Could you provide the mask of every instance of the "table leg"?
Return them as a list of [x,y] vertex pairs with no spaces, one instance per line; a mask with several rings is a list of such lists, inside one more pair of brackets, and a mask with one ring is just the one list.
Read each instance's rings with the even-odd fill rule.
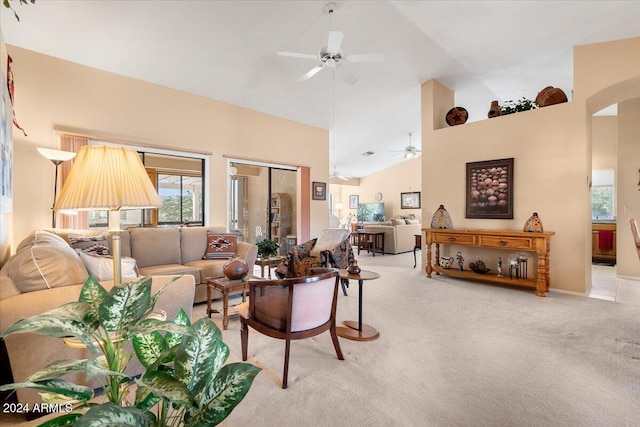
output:
[[343,338],[361,341],[368,341],[377,339],[379,337],[379,333],[376,329],[369,325],[362,323],[362,307],[363,285],[363,280],[358,280],[359,290],[359,300],[358,307],[359,305],[358,321],[343,321],[343,324],[347,327],[337,327],[337,335]]
[[370,240],[368,246],[372,249],[373,253],[373,257],[375,257],[377,248],[377,241],[378,243],[377,236],[375,235],[371,235],[370,234],[369,239]]
[[228,323],[228,292],[225,291],[223,294],[223,329],[227,331]]
[[264,275],[264,264],[262,263],[260,264],[261,270],[261,276],[262,278],[266,277]]
[[413,250],[414,260],[414,264],[413,268],[415,268],[417,265],[417,261],[416,252],[417,246],[414,246]]
[[212,312],[211,305],[211,288],[209,284],[206,285],[207,297],[207,314],[210,319],[211,317]]

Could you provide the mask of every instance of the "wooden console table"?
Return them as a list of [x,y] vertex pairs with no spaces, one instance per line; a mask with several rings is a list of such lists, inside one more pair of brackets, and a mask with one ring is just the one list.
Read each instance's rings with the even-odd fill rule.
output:
[[[535,288],[538,296],[544,297],[549,288],[549,263],[550,239],[554,232],[531,232],[492,230],[451,229],[438,229],[424,228],[426,238],[427,258],[426,274],[430,278],[433,272],[439,274],[511,285],[531,287]],[[538,259],[537,278],[531,279],[526,277],[510,279],[508,275],[501,277],[496,276],[494,269],[486,274],[479,274],[474,272],[466,267],[462,272],[455,268],[445,269],[439,266],[440,254],[440,244],[455,245],[461,245],[506,250],[515,252],[520,251],[532,252],[536,254]],[[432,254],[432,244],[435,244],[435,265],[433,265]],[[508,263],[505,263],[504,270],[508,269]]]

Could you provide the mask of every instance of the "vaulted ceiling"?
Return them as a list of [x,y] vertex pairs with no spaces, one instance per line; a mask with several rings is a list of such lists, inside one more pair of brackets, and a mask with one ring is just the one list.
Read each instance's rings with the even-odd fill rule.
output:
[[[2,6],[1,31],[7,43],[81,64],[234,104],[288,119],[332,130],[331,171],[361,177],[404,161],[402,154],[391,150],[402,150],[409,142],[408,132],[413,132],[412,144],[420,148],[420,84],[435,78],[455,92],[455,103],[469,110],[469,121],[485,120],[491,100],[534,99],[540,89],[550,85],[563,89],[570,99],[573,88],[572,47],[578,45],[640,36],[640,1],[337,1],[331,16],[326,11],[326,1],[102,1],[39,1],[24,7],[16,0],[10,2],[19,14],[20,22]],[[345,36],[340,47],[345,55],[382,52],[384,59],[379,62],[349,63],[344,66],[358,81],[348,85],[340,74],[326,68],[302,83],[295,80],[317,65],[318,61],[276,55],[281,51],[317,54],[327,43],[329,29],[341,31]],[[360,155],[368,150],[375,153],[369,157]]]

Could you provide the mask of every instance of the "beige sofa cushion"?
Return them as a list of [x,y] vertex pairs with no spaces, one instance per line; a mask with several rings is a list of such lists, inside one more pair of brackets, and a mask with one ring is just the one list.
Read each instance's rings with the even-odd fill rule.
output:
[[176,228],[129,228],[131,251],[131,256],[135,259],[140,270],[143,275],[149,274],[142,272],[143,268],[151,266],[159,266],[173,264],[181,264],[180,241],[180,231]]
[[181,227],[179,230],[180,234],[181,258],[182,265],[192,261],[201,260],[207,248],[207,232],[209,231],[225,233],[225,227],[221,226],[216,226],[212,227]]
[[36,230],[21,242],[16,249],[16,254],[9,259],[3,268],[3,274],[9,277],[18,293],[26,293],[50,288],[74,285],[84,283],[88,276],[88,272],[78,255],[61,237],[43,230]]

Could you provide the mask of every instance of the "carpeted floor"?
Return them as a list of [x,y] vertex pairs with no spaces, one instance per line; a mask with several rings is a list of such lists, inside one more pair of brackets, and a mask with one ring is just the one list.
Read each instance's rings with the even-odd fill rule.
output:
[[[581,426],[640,426],[640,307],[551,291],[546,298],[536,297],[533,290],[506,287],[442,277],[428,279],[420,268],[413,269],[413,254],[378,256],[360,255],[360,267],[378,272],[382,278],[364,284],[363,321],[380,330],[380,338],[371,342],[340,341],[346,360],[338,361],[328,333],[292,344],[288,390],[281,390],[284,342],[263,336],[251,329],[249,340],[249,361],[263,368],[245,399],[224,422],[225,426]],[[347,297],[339,295],[338,320],[357,320],[358,308],[357,283],[352,283]],[[231,351],[229,362],[240,360],[239,320],[234,316],[223,336]],[[194,306],[194,319],[205,314],[205,304]],[[214,319],[221,328],[221,315],[214,315]]]
[[[442,277],[430,279],[419,268],[413,269],[412,254],[391,256],[360,255],[359,265],[380,273],[381,278],[364,284],[363,320],[380,331],[380,339],[369,342],[357,342],[341,339],[345,360],[337,360],[328,334],[292,343],[289,389],[280,389],[284,344],[251,331],[249,342],[250,361],[263,367],[247,397],[225,422],[229,426],[454,426],[640,426],[640,307],[604,301],[551,291],[546,298],[538,298],[532,290],[497,286]],[[338,317],[340,321],[357,319],[357,284],[351,284],[349,297],[339,296]],[[233,357],[240,358],[239,320],[233,319],[224,335]]]

